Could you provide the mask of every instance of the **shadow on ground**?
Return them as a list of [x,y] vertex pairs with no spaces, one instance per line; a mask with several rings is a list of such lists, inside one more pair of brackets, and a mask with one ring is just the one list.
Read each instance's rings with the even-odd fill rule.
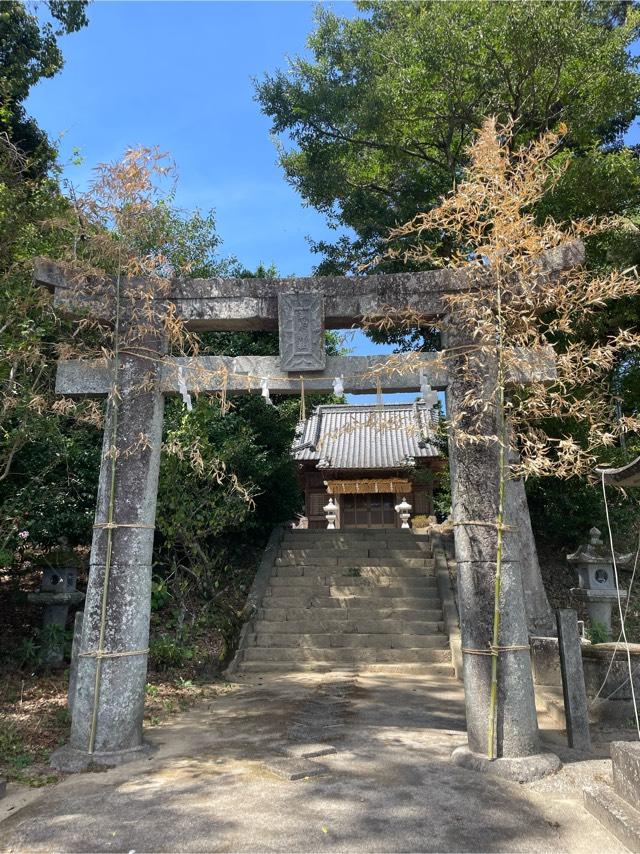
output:
[[[233,691],[195,709],[148,735],[157,750],[149,759],[97,774],[70,777],[0,824],[0,846],[7,851],[324,851],[494,851],[579,852],[624,851],[582,807],[582,785],[594,779],[606,779],[607,763],[601,759],[580,759],[546,780],[524,786],[496,780],[450,765],[451,750],[465,741],[463,689],[455,680],[427,681],[418,676],[334,674],[244,678]],[[304,763],[322,775],[291,781],[268,771],[269,763],[304,742],[335,746],[337,753]]]

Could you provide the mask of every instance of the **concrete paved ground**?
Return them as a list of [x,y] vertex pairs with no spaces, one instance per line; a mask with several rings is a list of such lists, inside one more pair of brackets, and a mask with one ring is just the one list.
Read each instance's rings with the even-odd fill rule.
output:
[[[0,823],[0,849],[8,851],[206,851],[369,852],[468,851],[613,852],[625,850],[582,808],[582,787],[587,781],[607,779],[609,763],[602,759],[582,760],[563,749],[564,768],[554,777],[526,785],[503,782],[452,766],[448,759],[454,747],[465,742],[462,686],[453,680],[427,681],[421,676],[328,674],[323,676],[298,675],[244,678],[233,690],[180,716],[171,724],[150,731],[149,739],[157,749],[150,759],[100,773],[67,777]],[[303,780],[284,779],[268,769],[271,761],[312,742],[335,746],[336,754],[302,762]],[[299,767],[285,759],[285,774]],[[322,776],[307,776],[322,769]]]

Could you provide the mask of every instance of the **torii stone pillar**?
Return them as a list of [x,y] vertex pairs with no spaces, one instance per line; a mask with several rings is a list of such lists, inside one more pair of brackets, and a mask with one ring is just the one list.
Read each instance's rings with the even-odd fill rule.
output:
[[[162,432],[164,397],[160,390],[160,364],[149,360],[150,352],[162,356],[162,338],[148,335],[142,341],[129,344],[121,357],[117,374],[118,402],[110,395],[107,407],[89,576],[78,665],[70,743],[56,751],[52,758],[53,767],[66,771],[78,771],[101,765],[114,765],[129,761],[145,751],[142,736],[150,614],[153,545]],[[112,530],[101,526],[109,523],[112,483],[115,512]],[[115,445],[120,453],[112,467],[114,418],[116,423]]]
[[[462,355],[453,361],[457,376],[447,386],[447,409],[451,414],[462,413],[463,419],[449,435],[455,548],[456,554],[468,746],[455,750],[452,758],[456,764],[521,781],[536,779],[557,769],[561,763],[554,754],[542,752],[539,739],[517,532],[507,531],[504,536],[500,606],[502,614],[499,646],[511,648],[500,652],[498,662],[498,709],[494,742],[496,759],[490,757],[488,742],[490,720],[491,648],[493,637],[499,480],[499,448],[496,442],[470,443],[457,438],[457,432],[476,432],[483,436],[500,436],[497,407],[473,410],[465,398],[470,391],[485,403],[495,396],[497,364],[491,357],[476,356],[476,379],[465,379],[462,369]],[[460,351],[469,341],[450,325],[446,337],[446,346]]]

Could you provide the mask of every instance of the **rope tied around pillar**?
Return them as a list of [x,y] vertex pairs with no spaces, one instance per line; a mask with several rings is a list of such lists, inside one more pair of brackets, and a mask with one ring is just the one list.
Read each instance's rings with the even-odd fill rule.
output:
[[461,521],[453,522],[453,527],[476,526],[488,527],[503,531],[514,531],[518,530],[517,526],[504,524],[500,524],[496,521],[472,520]]
[[140,523],[127,523],[105,522],[103,523],[95,523],[93,526],[94,529],[113,530],[120,528],[132,528],[151,529],[155,530],[155,525],[144,524]]
[[125,657],[145,655],[149,653],[149,648],[145,648],[147,649],[116,652],[112,652],[101,650],[96,650],[88,652],[80,652],[78,657],[96,658],[96,659]]
[[466,648],[466,647],[461,648],[462,653],[486,656],[490,656],[497,657],[502,652],[525,651],[530,651],[531,648],[529,644],[496,645],[491,644],[485,649]]

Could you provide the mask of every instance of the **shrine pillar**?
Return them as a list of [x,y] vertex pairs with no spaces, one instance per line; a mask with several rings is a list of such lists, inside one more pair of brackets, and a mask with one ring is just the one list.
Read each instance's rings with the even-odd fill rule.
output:
[[[454,752],[453,761],[459,765],[519,780],[535,779],[556,769],[560,762],[553,754],[541,753],[538,730],[520,562],[518,538],[513,530],[504,531],[502,578],[500,597],[501,623],[498,659],[498,697],[493,750],[489,750],[491,676],[497,542],[497,526],[499,494],[499,447],[496,441],[469,442],[461,435],[467,431],[483,437],[500,436],[499,415],[494,405],[483,406],[495,396],[497,365],[490,356],[474,355],[473,376],[466,376],[463,353],[455,360],[447,389],[447,411],[462,418],[449,436],[453,511],[468,744]],[[449,334],[447,346],[461,348],[465,342]],[[467,402],[470,394],[483,402],[476,407]]]
[[90,563],[90,569],[77,672],[77,684],[73,708],[70,743],[54,753],[51,764],[62,771],[79,771],[98,765],[114,765],[133,760],[145,751],[142,737],[149,631],[153,545],[162,432],[164,398],[159,389],[160,362],[148,359],[150,350],[161,356],[160,340],[148,335],[138,349],[130,345],[120,357],[116,380],[118,395],[108,399]]

